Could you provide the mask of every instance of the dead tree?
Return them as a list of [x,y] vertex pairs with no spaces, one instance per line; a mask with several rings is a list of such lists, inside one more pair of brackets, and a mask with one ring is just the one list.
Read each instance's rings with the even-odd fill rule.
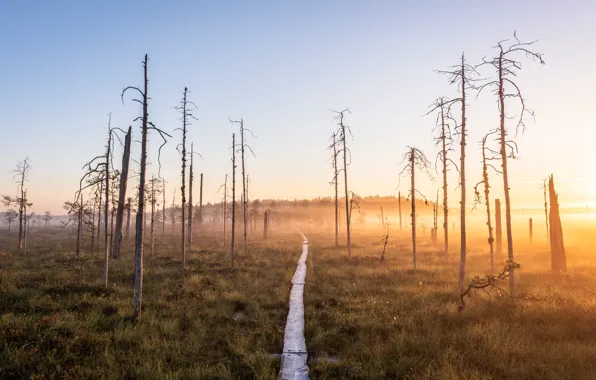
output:
[[550,244],[550,240],[549,221],[548,209],[547,194],[547,188],[548,186],[547,181],[550,179],[546,178],[548,179],[544,179],[543,183],[544,199],[545,220],[546,228],[546,235],[548,243]]
[[494,288],[510,296],[499,286],[499,282],[508,278],[515,269],[519,269],[520,265],[515,262],[507,261],[503,269],[500,273],[496,274],[493,273],[484,275],[484,277],[476,276],[471,280],[466,289],[459,294],[460,300],[460,304],[458,308],[459,313],[464,310],[466,306],[465,301],[465,297],[473,290],[482,290],[489,294],[487,290],[489,288]]
[[332,160],[333,178],[331,183],[334,187],[334,204],[335,236],[335,247],[338,248],[339,224],[339,217],[338,178],[339,172],[337,162],[337,157],[338,155],[336,133],[334,132],[331,137],[331,143],[327,148],[333,151]]
[[548,188],[549,186],[550,209],[550,237],[551,259],[551,267],[552,271],[566,271],[566,256],[564,244],[562,227],[559,213],[558,194],[555,190],[553,175],[549,176],[549,181]]
[[187,129],[191,124],[191,120],[196,119],[193,115],[192,111],[193,111],[192,107],[197,108],[195,104],[187,99],[188,90],[185,86],[184,90],[181,105],[176,108],[181,114],[182,127],[175,129],[182,132],[182,141],[177,148],[181,148],[181,157],[182,161],[181,170],[181,236],[181,254],[182,268],[185,269],[186,255],[186,239],[185,235],[186,223],[185,215],[186,201],[186,163],[187,159],[186,142]]
[[122,169],[120,174],[119,189],[119,196],[117,205],[116,224],[116,228],[113,248],[112,249],[112,257],[119,260],[122,237],[122,229],[124,214],[125,203],[127,186],[130,155],[131,140],[132,134],[132,127],[129,126],[125,139],[124,150],[122,160]]
[[417,261],[416,244],[416,193],[420,194],[425,200],[427,202],[423,194],[416,189],[415,182],[415,169],[417,168],[423,170],[428,177],[432,178],[430,171],[431,164],[424,153],[418,148],[408,146],[406,152],[403,157],[402,164],[405,164],[399,175],[400,177],[405,173],[410,174],[411,186],[409,195],[411,204],[412,243],[413,270],[416,270]]
[[124,89],[121,94],[122,101],[127,90],[132,90],[137,92],[141,96],[142,100],[136,98],[132,100],[142,105],[142,115],[134,120],[142,120],[141,156],[140,163],[139,191],[136,221],[135,254],[135,282],[133,306],[133,318],[138,320],[141,316],[142,295],[143,273],[143,248],[144,226],[145,191],[147,156],[147,149],[148,131],[151,130],[158,132],[163,140],[163,144],[159,147],[159,152],[166,142],[165,136],[172,137],[159,129],[152,123],[148,121],[148,78],[147,71],[148,57],[146,54],[143,62],[144,78],[144,88],[142,91],[139,87],[129,86]]
[[245,151],[249,150],[254,157],[256,157],[251,147],[246,143],[245,136],[245,132],[249,132],[253,137],[255,137],[253,133],[248,129],[244,127],[243,119],[242,118],[238,121],[234,121],[230,120],[231,124],[238,124],[240,129],[240,135],[241,141],[238,150],[241,155],[242,184],[242,197],[241,199],[243,215],[243,226],[244,248],[244,252],[246,256],[248,254],[247,245],[247,191],[246,193],[247,185],[247,181],[245,163]]
[[110,179],[110,164],[111,152],[112,138],[111,117],[110,113],[108,124],[108,142],[106,146],[106,150],[104,168],[105,172],[104,179],[104,189],[105,193],[104,206],[104,285],[107,289],[108,285],[109,265],[109,256],[108,233],[108,215],[109,201]]
[[460,123],[455,125],[455,134],[460,137],[460,153],[459,176],[460,177],[459,186],[461,192],[460,209],[460,257],[459,280],[459,290],[461,294],[464,289],[464,284],[466,257],[467,251],[466,224],[466,165],[466,151],[467,123],[466,114],[467,100],[466,95],[468,90],[474,89],[472,75],[476,73],[475,68],[466,63],[463,52],[460,62],[449,70],[445,71],[439,71],[440,74],[447,74],[450,85],[456,85],[461,97],[450,100],[450,105],[461,104],[461,110]]
[[438,129],[439,134],[435,139],[435,145],[440,146],[441,150],[438,154],[435,163],[440,160],[442,167],[442,176],[443,182],[442,186],[443,192],[443,219],[444,241],[444,254],[446,260],[448,258],[449,248],[448,213],[448,190],[447,173],[451,164],[459,171],[458,167],[448,155],[450,152],[454,152],[453,145],[455,142],[452,133],[452,129],[456,127],[457,123],[451,113],[451,107],[461,99],[450,100],[441,96],[431,105],[431,109],[426,115],[436,112],[437,116],[435,127],[433,131]]
[[[348,181],[347,166],[351,163],[351,153],[346,144],[347,136],[347,132],[352,136],[351,128],[344,122],[346,115],[350,113],[349,109],[345,109],[341,111],[333,111],[336,115],[334,119],[337,121],[338,128],[336,132],[337,142],[339,148],[337,154],[342,153],[343,161],[344,185],[345,195],[346,221],[347,246],[348,252],[348,258],[351,258],[351,239],[349,201]],[[349,154],[350,158],[348,159]]]
[[495,269],[494,251],[493,246],[494,241],[490,205],[490,187],[488,173],[488,167],[492,168],[496,172],[500,174],[500,172],[488,161],[496,159],[494,157],[495,152],[487,146],[487,140],[489,136],[495,133],[494,131],[485,135],[481,141],[482,157],[482,181],[478,182],[474,187],[475,197],[475,205],[481,202],[480,192],[477,187],[482,183],[484,187],[484,194],[487,217],[488,237],[488,241],[490,253],[491,273],[494,273]]
[[236,152],[235,135],[233,132],[232,137],[232,209],[231,242],[231,266],[234,267],[235,251],[235,226],[236,206],[235,187],[236,182],[235,178],[236,172]]
[[82,167],[87,170],[81,179],[81,183],[86,178],[94,174],[96,175],[96,182],[91,181],[86,187],[81,189],[82,190],[88,187],[100,184],[101,189],[104,193],[104,242],[104,275],[103,277],[104,287],[108,288],[109,278],[109,253],[110,249],[109,240],[109,229],[108,220],[110,197],[110,171],[112,158],[113,144],[113,138],[117,130],[123,130],[111,126],[111,112],[108,116],[108,136],[105,154],[94,158]]
[[24,226],[26,216],[25,212],[26,206],[28,201],[25,194],[26,192],[25,186],[31,167],[31,160],[27,157],[22,161],[18,162],[17,166],[13,171],[13,177],[18,185],[17,188],[19,195],[15,197],[4,195],[2,197],[2,203],[7,207],[13,206],[18,207],[18,221],[19,225],[18,236],[18,246],[19,252],[24,253],[23,243],[25,231],[24,232],[25,224]]
[[[521,42],[514,31],[515,42],[499,41],[495,47],[498,51],[497,55],[488,61],[485,57],[479,66],[488,66],[496,71],[497,79],[491,80],[480,86],[478,94],[485,88],[493,88],[493,94],[497,95],[500,115],[500,124],[498,129],[503,178],[507,240],[508,259],[513,262],[514,258],[512,233],[510,192],[508,172],[508,158],[514,157],[517,147],[516,143],[508,139],[508,132],[504,121],[508,118],[505,99],[515,98],[519,100],[521,108],[516,128],[516,134],[525,129],[524,118],[526,114],[534,115],[532,111],[527,108],[520,89],[513,79],[521,68],[521,62],[514,59],[515,55],[523,55],[544,64],[542,54],[531,51],[530,46],[537,42]],[[515,297],[515,277],[513,269],[509,277],[511,297]]]
[[[42,219],[45,223],[45,227],[47,230],[50,221],[52,218],[51,212],[50,211],[46,211]],[[11,217],[14,222],[14,215],[17,213],[13,212]]]

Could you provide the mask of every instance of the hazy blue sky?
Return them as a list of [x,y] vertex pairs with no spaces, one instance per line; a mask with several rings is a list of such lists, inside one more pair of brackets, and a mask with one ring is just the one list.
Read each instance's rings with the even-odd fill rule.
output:
[[[195,172],[205,172],[205,200],[220,200],[217,190],[231,167],[229,158],[232,130],[227,118],[242,118],[257,137],[249,139],[257,157],[248,159],[247,168],[252,180],[252,198],[298,198],[331,195],[327,146],[334,126],[330,109],[350,108],[354,140],[349,142],[354,157],[349,176],[352,189],[361,195],[397,193],[399,165],[407,144],[424,149],[431,158],[437,154],[431,138],[434,117],[420,117],[438,96],[457,96],[456,90],[432,70],[449,68],[464,50],[470,63],[478,63],[497,41],[511,37],[514,29],[525,40],[540,39],[535,48],[545,54],[546,66],[526,62],[518,81],[530,106],[536,113],[536,123],[529,121],[527,134],[519,138],[521,160],[511,165],[513,199],[518,205],[540,204],[539,183],[517,183],[541,179],[551,172],[559,179],[576,179],[558,184],[562,202],[590,202],[596,195],[594,104],[596,83],[594,71],[596,5],[592,2],[492,1],[124,1],[0,1],[0,127],[3,133],[0,166],[0,193],[15,193],[9,172],[19,159],[29,156],[33,164],[29,186],[35,212],[58,211],[63,201],[72,198],[84,161],[103,153],[108,112],[112,112],[113,125],[127,127],[140,112],[138,104],[128,101],[122,106],[119,92],[127,85],[142,85],[142,57],[149,53],[150,119],[175,137],[163,151],[163,172],[169,184],[168,199],[179,185],[179,154],[174,150],[180,135],[175,109],[185,85],[193,91],[190,97],[199,107],[197,120],[190,129],[189,139],[203,156]],[[487,130],[498,125],[498,112],[493,97],[489,93],[469,102],[469,185],[480,179],[478,141]],[[434,198],[436,185],[422,180],[422,191]],[[151,161],[156,165],[157,139],[152,136]],[[498,196],[502,186],[495,177],[494,194]],[[136,139],[141,134],[135,122]]]

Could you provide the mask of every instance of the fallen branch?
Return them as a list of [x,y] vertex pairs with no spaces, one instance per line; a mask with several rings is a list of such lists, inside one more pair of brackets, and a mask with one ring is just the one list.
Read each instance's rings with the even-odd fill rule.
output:
[[513,270],[521,268],[521,264],[508,260],[501,272],[497,274],[486,274],[484,277],[476,276],[472,279],[465,290],[459,295],[461,304],[457,307],[459,312],[464,310],[466,305],[464,299],[473,290],[483,290],[488,293],[487,288],[495,288],[504,293],[508,296],[511,297],[508,293],[503,290],[498,284],[499,282],[508,278]]

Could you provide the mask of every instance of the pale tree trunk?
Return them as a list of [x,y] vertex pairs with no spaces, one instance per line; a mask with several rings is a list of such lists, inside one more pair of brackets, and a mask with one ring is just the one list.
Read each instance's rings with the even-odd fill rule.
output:
[[132,131],[130,125],[125,138],[125,142],[122,163],[122,169],[120,177],[119,194],[116,219],[116,228],[112,256],[115,259],[119,259],[122,239],[122,229],[127,186],[129,163]]
[[245,152],[244,131],[243,120],[241,120],[240,128],[241,132],[241,154],[242,176],[243,186],[242,199],[243,221],[244,252],[245,256],[248,254],[247,239],[247,219],[246,210],[247,212],[246,205],[246,190],[247,182],[246,184],[245,161]]
[[563,238],[563,234],[559,211],[558,195],[555,191],[553,175],[551,175],[549,179],[550,214],[550,229],[551,265],[552,271],[566,271],[566,256]]
[[445,126],[446,128],[444,110],[443,106],[441,106],[441,113],[442,135],[442,147],[443,175],[443,219],[444,241],[444,255],[445,259],[448,259],[449,251],[449,244],[448,221],[448,199],[447,176],[447,156],[446,135]]
[[335,224],[335,247],[337,248],[339,245],[339,209],[338,186],[338,181],[337,158],[337,146],[336,135],[335,132],[332,136],[333,155],[334,185],[334,204],[335,208],[334,212]]
[[104,206],[104,279],[104,285],[107,289],[108,285],[109,265],[110,256],[109,258],[109,238],[108,234],[109,228],[108,222],[109,206],[110,178],[110,162],[112,131],[110,127],[109,131],[105,165],[105,180],[104,189],[105,193]]
[[235,136],[233,133],[232,156],[233,169],[232,174],[232,214],[231,237],[231,266],[234,267],[235,251],[235,214],[236,206],[235,189],[236,185],[235,177],[236,173],[235,154],[236,147],[235,146]]
[[166,216],[166,190],[165,179],[162,179],[162,183],[163,187],[162,192],[163,190],[162,210],[162,236],[165,237]]
[[461,135],[460,170],[460,185],[461,191],[460,214],[460,235],[461,253],[459,273],[459,291],[461,295],[465,290],[465,269],[467,250],[466,227],[466,188],[465,165],[466,128],[466,93],[465,95],[466,86],[465,63],[464,56],[462,53],[461,62]]
[[[507,150],[505,124],[504,79],[503,75],[502,56],[500,56],[498,66],[499,84],[498,91],[500,110],[500,149],[502,164],[503,182],[504,186],[505,206],[506,227],[507,237],[507,244],[508,260],[512,263],[514,260],[511,215],[511,206],[509,188],[508,168],[507,161]],[[515,298],[515,276],[514,269],[512,267],[509,275],[510,291],[510,296]]]
[[182,267],[184,270],[186,261],[185,232],[186,227],[185,222],[186,191],[185,187],[186,177],[186,142],[187,114],[186,110],[187,102],[186,98],[187,96],[187,89],[185,86],[183,97],[183,107],[182,146],[182,173],[181,196],[181,255]]
[[[24,215],[25,210],[27,201],[24,189],[24,185],[26,173],[26,171],[24,168],[21,173],[21,178],[20,191],[21,195],[19,203],[19,228],[18,247],[20,252],[23,253],[23,249],[24,221],[24,217],[27,215]],[[26,159],[24,164],[26,166]]]
[[103,190],[103,181],[101,181],[100,184],[99,190],[99,194],[98,199],[99,197],[98,208],[98,215],[97,230],[97,234],[98,246],[100,245],[101,237],[101,225],[102,219],[101,221],[102,211]]
[[488,174],[487,165],[486,161],[487,161],[485,148],[486,140],[486,136],[482,143],[483,167],[483,175],[484,191],[486,208],[487,216],[487,223],[489,239],[488,240],[490,253],[491,271],[493,273],[495,272],[494,251],[493,247],[494,245],[493,231],[491,218],[490,201],[490,190]]
[[23,239],[23,253],[26,254],[27,252],[27,224],[28,218],[27,211],[26,190],[24,193],[24,200],[25,198],[24,205],[24,214]]
[[348,253],[348,257],[351,258],[351,243],[350,220],[349,210],[348,187],[347,164],[347,157],[346,138],[345,127],[342,119],[341,125],[342,133],[341,140],[343,144],[343,157],[344,175],[345,197],[346,219],[347,244]]
[[411,209],[412,231],[412,242],[413,264],[413,269],[416,270],[417,268],[417,263],[416,240],[416,213],[415,206],[416,208],[415,201],[416,197],[415,196],[415,154],[412,149],[410,160],[411,172]]
[[147,158],[148,113],[148,102],[147,104],[148,92],[147,64],[148,58],[146,54],[143,65],[144,69],[144,91],[142,92],[143,100],[142,130],[141,149],[140,175],[139,184],[139,193],[136,220],[135,253],[135,283],[133,303],[133,318],[138,319],[141,317],[142,305],[143,274],[143,257],[144,217],[145,195],[146,164]]

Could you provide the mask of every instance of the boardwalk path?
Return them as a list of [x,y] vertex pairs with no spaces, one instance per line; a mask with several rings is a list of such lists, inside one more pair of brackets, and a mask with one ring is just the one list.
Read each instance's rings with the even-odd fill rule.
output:
[[278,380],[309,380],[307,361],[307,354],[304,333],[304,322],[305,324],[303,297],[306,273],[306,262],[308,254],[308,240],[303,234],[302,253],[298,261],[296,270],[291,282],[292,286],[290,294],[289,308],[284,337],[284,342],[280,372],[278,376]]

